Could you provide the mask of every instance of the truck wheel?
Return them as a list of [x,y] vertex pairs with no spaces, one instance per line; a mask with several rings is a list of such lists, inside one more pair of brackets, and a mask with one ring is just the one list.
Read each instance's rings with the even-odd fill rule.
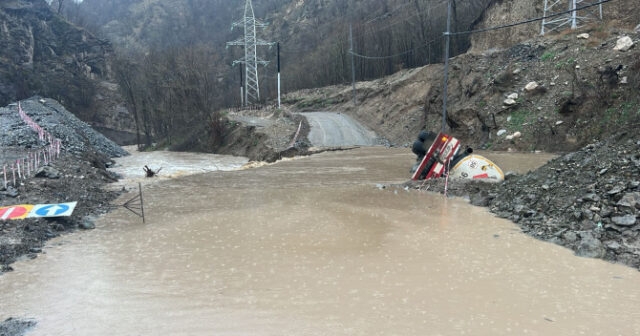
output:
[[418,140],[414,142],[412,148],[412,152],[418,156],[422,156],[426,155],[426,150],[423,142],[422,142]]

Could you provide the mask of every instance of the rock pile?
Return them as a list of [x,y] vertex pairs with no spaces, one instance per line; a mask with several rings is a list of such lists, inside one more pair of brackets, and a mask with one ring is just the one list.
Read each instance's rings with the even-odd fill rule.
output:
[[631,135],[623,133],[616,138],[588,145],[580,150],[555,159],[537,170],[528,174],[511,178],[499,185],[468,184],[466,188],[470,193],[471,202],[476,205],[487,206],[500,217],[507,218],[517,223],[529,234],[573,249],[580,256],[602,258],[640,268],[640,136],[636,134]]
[[[121,147],[94,130],[87,124],[81,121],[56,101],[51,99],[42,99],[38,97],[34,97],[22,102],[23,110],[38,124],[54,136],[63,141],[63,150],[75,154],[80,154],[91,148],[103,155],[110,157],[118,157],[128,155]],[[0,109],[0,147],[33,148],[45,145],[38,140],[37,134],[26,125],[19,117],[17,111],[17,106],[11,106]]]

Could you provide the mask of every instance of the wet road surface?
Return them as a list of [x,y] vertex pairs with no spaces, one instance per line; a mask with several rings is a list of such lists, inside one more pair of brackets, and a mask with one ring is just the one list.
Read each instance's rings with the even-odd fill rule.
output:
[[368,146],[373,146],[378,144],[378,139],[375,133],[367,129],[362,125],[345,114],[330,112],[311,112],[301,114],[306,117],[311,127],[308,138],[314,146],[321,147],[351,146],[355,145]]
[[33,317],[40,322],[30,335],[637,335],[640,331],[640,271],[598,260],[576,257],[567,249],[530,238],[513,225],[459,199],[445,199],[440,195],[397,189],[378,190],[374,183],[404,182],[414,158],[408,150],[375,148],[321,154],[248,170],[217,172],[184,177],[146,186],[147,225],[121,209],[103,218],[94,231],[68,235],[50,242],[43,256],[14,264],[15,271],[0,277],[0,320],[9,317]]

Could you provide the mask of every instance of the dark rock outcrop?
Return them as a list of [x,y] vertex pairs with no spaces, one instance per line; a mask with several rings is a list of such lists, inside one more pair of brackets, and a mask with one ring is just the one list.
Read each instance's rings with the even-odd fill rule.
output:
[[97,38],[85,30],[75,26],[53,12],[44,0],[9,0],[0,2],[0,106],[35,95],[50,97],[58,101],[82,120],[96,126],[123,131],[132,131],[134,121],[125,106],[117,85],[112,80],[113,76],[110,62],[113,52],[110,43]]

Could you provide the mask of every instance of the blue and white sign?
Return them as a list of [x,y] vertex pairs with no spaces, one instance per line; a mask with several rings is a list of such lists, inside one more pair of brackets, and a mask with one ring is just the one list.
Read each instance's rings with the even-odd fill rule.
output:
[[64,217],[71,216],[78,202],[70,202],[72,203],[52,204],[47,204],[35,205],[32,211],[28,214],[27,218],[50,217]]

